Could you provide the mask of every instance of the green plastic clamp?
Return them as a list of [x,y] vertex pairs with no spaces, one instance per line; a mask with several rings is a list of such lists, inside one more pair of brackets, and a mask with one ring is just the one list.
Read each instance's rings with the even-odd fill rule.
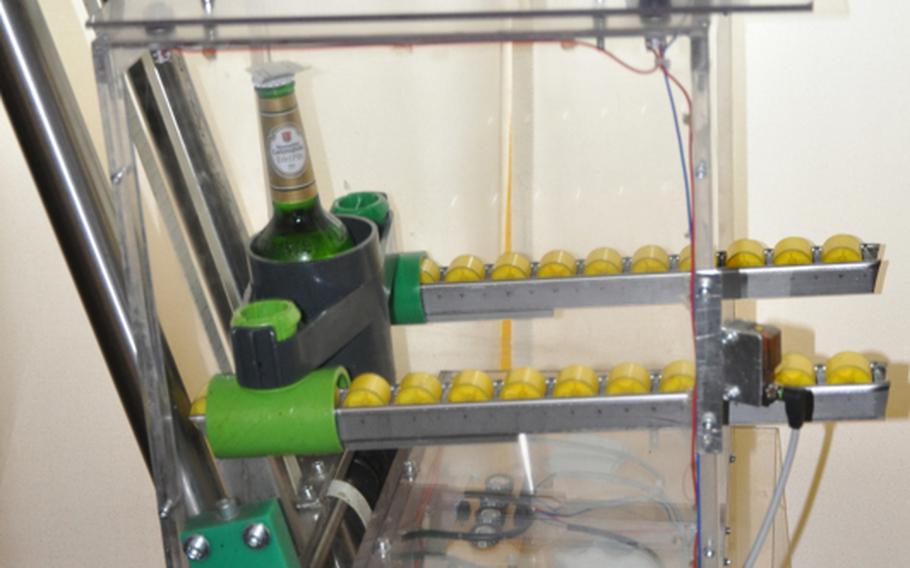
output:
[[420,292],[420,265],[422,260],[426,255],[424,251],[397,254],[391,293],[390,310],[392,324],[418,324],[427,322]]
[[231,321],[231,326],[251,328],[260,327],[272,327],[277,341],[284,341],[294,335],[301,320],[301,313],[294,303],[283,299],[266,299],[252,302],[243,306],[235,311]]
[[338,388],[346,388],[351,380],[343,367],[315,370],[291,385],[272,389],[252,389],[239,386],[235,376],[226,374],[216,375],[209,384],[206,405],[206,433],[213,452],[218,458],[228,458],[285,455],[313,455],[339,453],[343,448],[337,433],[334,412]]
[[331,208],[332,213],[337,214],[357,216],[366,218],[372,221],[381,227],[386,220],[390,209],[388,200],[385,194],[377,192],[355,192],[343,196],[335,200]]
[[[236,516],[226,519],[213,512],[205,512],[188,520],[181,534],[181,541],[184,545],[192,539],[204,538],[204,546],[197,549],[198,559],[190,559],[189,566],[204,568],[287,568],[300,565],[288,527],[277,498],[238,507]],[[247,544],[247,530],[257,530],[259,537],[258,543]],[[267,532],[267,537],[263,538],[263,529]]]

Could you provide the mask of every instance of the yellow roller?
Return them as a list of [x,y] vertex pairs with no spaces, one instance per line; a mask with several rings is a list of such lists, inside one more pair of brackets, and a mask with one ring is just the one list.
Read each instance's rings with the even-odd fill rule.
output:
[[553,391],[553,397],[578,397],[595,396],[599,389],[599,385],[597,376],[594,370],[589,367],[582,365],[572,365],[561,370],[556,379]]
[[432,404],[439,402],[442,394],[442,386],[437,377],[429,373],[419,372],[414,372],[406,374],[399,384],[395,399],[395,403],[399,405]]
[[605,394],[610,395],[637,394],[644,394],[651,391],[651,384],[650,375],[647,369],[638,363],[626,362],[617,365],[611,370],[607,378],[605,389]]
[[550,278],[574,276],[577,272],[577,262],[574,256],[570,253],[564,250],[557,249],[547,252],[541,259],[538,264],[537,273],[537,278]]
[[827,361],[826,368],[826,382],[833,385],[840,384],[851,384],[872,383],[872,378],[870,364],[867,358],[857,352],[844,351],[836,354]]
[[206,412],[207,408],[207,398],[204,394],[192,402],[190,410],[190,416],[204,416]]
[[645,245],[636,250],[631,259],[631,272],[636,273],[646,273],[665,272],[669,270],[669,255],[662,247],[655,245]]
[[583,274],[591,276],[596,275],[621,274],[623,270],[623,265],[622,258],[619,252],[614,249],[607,247],[600,247],[591,251],[587,256],[585,260]]
[[344,400],[343,406],[347,408],[352,408],[378,406],[383,406],[389,404],[391,397],[391,389],[389,383],[380,375],[373,373],[363,373],[354,378],[349,388],[348,393]]
[[546,381],[543,375],[535,369],[527,367],[512,369],[506,377],[500,393],[499,399],[505,400],[528,399],[542,398],[546,393]]
[[806,356],[800,353],[790,352],[783,355],[781,362],[775,370],[774,378],[776,383],[788,387],[803,387],[810,386],[815,384],[815,370],[812,361]]
[[530,277],[531,273],[531,263],[528,257],[523,254],[515,252],[506,252],[499,257],[494,264],[491,273],[492,280],[509,280],[526,279]]
[[726,252],[726,267],[731,268],[752,267],[765,266],[765,258],[764,253],[765,245],[759,241],[748,239],[740,239],[733,242],[728,248]]
[[794,236],[782,239],[775,245],[772,255],[772,262],[776,265],[799,265],[812,264],[813,260],[812,249],[812,242],[802,237]]
[[680,252],[678,256],[678,269],[681,271],[690,271],[692,263],[691,252],[691,245],[686,245]]
[[483,280],[485,273],[485,265],[482,259],[474,255],[466,254],[457,257],[451,262],[445,273],[445,282],[470,282]]
[[861,243],[860,239],[856,236],[845,234],[837,234],[827,239],[822,245],[821,258],[822,262],[827,263],[834,263],[857,262],[862,260]]
[[448,395],[449,402],[468,402],[487,401],[492,399],[494,390],[493,381],[487,374],[482,371],[476,370],[465,370],[458,373],[453,380]]
[[431,284],[439,282],[440,278],[440,267],[434,260],[427,256],[422,258],[420,265],[420,284]]
[[670,363],[663,368],[661,379],[658,390],[663,393],[687,392],[692,390],[695,384],[695,363],[689,360],[677,360]]

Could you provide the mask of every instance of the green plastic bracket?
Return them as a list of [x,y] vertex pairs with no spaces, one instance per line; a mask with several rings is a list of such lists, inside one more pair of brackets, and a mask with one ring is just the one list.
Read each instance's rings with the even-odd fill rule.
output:
[[420,291],[420,265],[422,260],[426,255],[425,251],[402,253],[397,256],[392,286],[390,306],[391,320],[393,324],[419,324],[426,323],[426,316],[423,306]]
[[285,455],[316,455],[342,452],[342,446],[337,433],[334,412],[338,388],[345,388],[349,383],[348,373],[341,367],[315,370],[291,385],[273,389],[252,389],[239,386],[235,376],[226,374],[216,375],[209,384],[206,407],[206,433],[213,452],[218,458],[228,458]]
[[[287,568],[299,566],[292,539],[279,503],[276,499],[268,500],[239,507],[235,517],[226,520],[211,512],[206,512],[190,519],[181,533],[181,542],[185,543],[190,539],[200,536],[204,538],[207,547],[201,557],[188,563],[194,568]],[[256,530],[260,536],[260,545],[257,549],[248,544],[244,533],[249,530]],[[267,532],[267,538],[262,538],[264,528]]]
[[295,334],[301,318],[301,314],[298,308],[289,300],[279,299],[266,299],[252,302],[239,308],[235,311],[231,321],[231,327],[272,327],[277,341],[283,341],[291,337]]
[[335,200],[331,208],[332,213],[337,214],[350,215],[362,217],[369,219],[381,227],[386,220],[390,210],[388,200],[385,194],[378,192],[355,192],[343,196]]

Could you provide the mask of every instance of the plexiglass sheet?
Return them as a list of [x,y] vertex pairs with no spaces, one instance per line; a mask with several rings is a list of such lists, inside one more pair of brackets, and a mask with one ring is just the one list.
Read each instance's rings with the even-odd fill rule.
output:
[[516,443],[479,446],[454,446],[413,451],[410,456],[418,471],[413,482],[403,478],[399,485],[386,488],[394,493],[387,511],[377,511],[376,539],[388,539],[387,564],[374,553],[375,543],[364,543],[358,564],[374,566],[539,566],[570,567],[603,566],[634,568],[689,567],[696,519],[692,497],[686,431],[662,430],[605,435],[548,436],[520,438]]

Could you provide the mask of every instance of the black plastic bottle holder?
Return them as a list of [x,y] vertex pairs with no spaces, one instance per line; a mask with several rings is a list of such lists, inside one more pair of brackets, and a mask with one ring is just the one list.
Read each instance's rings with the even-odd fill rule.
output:
[[383,261],[377,227],[370,221],[358,217],[340,216],[355,242],[354,248],[332,258],[308,262],[281,262],[270,260],[249,252],[252,278],[251,300],[272,299],[287,299],[295,303],[302,313],[302,322],[294,336],[279,342],[271,328],[234,328],[231,333],[237,379],[242,386],[253,388],[274,388],[292,384],[314,369],[327,366],[343,365],[353,377],[362,372],[374,372],[390,379],[395,376],[387,298],[383,286]]

